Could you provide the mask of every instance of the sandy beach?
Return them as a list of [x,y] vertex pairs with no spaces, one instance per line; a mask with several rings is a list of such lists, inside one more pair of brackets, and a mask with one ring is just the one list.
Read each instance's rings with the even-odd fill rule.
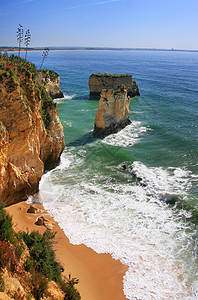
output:
[[41,204],[35,204],[35,206],[42,210],[42,214],[30,214],[26,212],[30,205],[24,202],[20,202],[6,208],[10,215],[12,215],[15,231],[24,230],[30,230],[28,231],[38,230],[41,234],[47,229],[43,226],[39,226],[35,225],[36,218],[41,215],[45,216],[54,226],[53,231],[57,233],[54,242],[54,249],[56,252],[57,259],[65,269],[64,273],[67,277],[71,273],[72,277],[77,277],[79,280],[77,287],[81,295],[82,300],[121,300],[126,298],[123,292],[123,277],[128,268],[120,263],[122,262],[113,259],[110,254],[98,254],[84,245],[79,245],[79,246],[70,244],[69,240],[65,235],[63,231],[54,220],[50,217]]

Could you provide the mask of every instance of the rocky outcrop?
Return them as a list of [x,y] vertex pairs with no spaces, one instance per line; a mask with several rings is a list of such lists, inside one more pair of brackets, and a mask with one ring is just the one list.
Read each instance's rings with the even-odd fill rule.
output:
[[[24,289],[20,283],[18,279],[10,275],[6,269],[3,274],[3,279],[5,283],[5,293],[9,294],[9,295],[13,296],[17,294],[19,297],[19,299],[24,299],[25,297],[25,293]],[[5,297],[4,299],[6,299]]]
[[43,173],[44,169],[50,169],[56,166],[59,161],[62,152],[64,148],[64,139],[63,128],[60,122],[56,105],[48,95],[43,87],[37,80],[33,71],[29,71],[29,67],[23,71],[24,66],[19,65],[16,69],[11,65],[7,71],[0,69],[0,93],[1,97],[0,106],[0,199],[7,205],[21,201],[26,200],[28,196],[38,191],[39,182]]
[[48,295],[48,299],[53,300],[62,300],[66,299],[64,292],[61,290],[59,285],[53,281],[50,281],[48,284],[48,291],[47,289]]
[[113,74],[104,73],[101,73],[97,74],[92,74],[89,78],[89,82],[88,82],[90,90],[90,96],[99,96],[103,89],[109,90],[110,89],[117,90],[121,85],[125,85],[127,89],[127,95],[131,97],[134,97],[140,95],[138,87],[135,81],[133,81],[132,76],[133,75]]
[[131,123],[129,119],[130,113],[129,107],[130,103],[130,98],[127,94],[127,89],[125,86],[121,86],[121,88],[117,90],[103,90],[99,101],[98,110],[97,109],[94,125],[94,135],[102,136],[117,132],[122,129],[126,126]]
[[51,70],[40,70],[37,75],[37,79],[45,88],[48,94],[52,99],[59,98],[64,98],[63,92],[61,91],[60,86],[60,79],[59,75],[55,72]]

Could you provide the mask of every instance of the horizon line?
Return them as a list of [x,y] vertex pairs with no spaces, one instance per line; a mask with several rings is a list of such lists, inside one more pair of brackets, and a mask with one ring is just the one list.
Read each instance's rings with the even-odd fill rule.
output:
[[[198,52],[198,49],[185,49],[165,48],[159,48],[139,47],[132,47],[134,48],[128,47],[104,47],[84,46],[50,46],[46,47],[42,46],[39,47],[37,46],[33,47],[29,47],[28,50],[34,50],[41,51],[45,49],[43,48],[47,48],[52,51],[55,50],[104,50],[131,51],[162,51],[189,52]],[[0,49],[18,49],[18,46],[0,46]],[[21,50],[25,50],[27,48],[23,47],[22,46]]]

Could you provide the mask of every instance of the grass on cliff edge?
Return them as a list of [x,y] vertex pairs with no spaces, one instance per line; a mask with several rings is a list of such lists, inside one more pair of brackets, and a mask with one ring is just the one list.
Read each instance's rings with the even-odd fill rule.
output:
[[[65,294],[64,299],[67,300],[80,300],[81,298],[79,293],[74,286],[79,283],[78,279],[69,277],[68,279],[62,277],[60,265],[56,260],[56,256],[53,247],[53,240],[56,235],[48,230],[42,235],[37,231],[30,232],[23,232],[15,233],[13,229],[12,218],[5,210],[3,204],[0,204],[0,292],[5,290],[5,284],[3,274],[6,267],[9,273],[19,280],[25,291],[27,298],[33,296],[37,300],[41,299],[44,296],[48,296],[48,290],[47,292],[48,283],[51,279],[56,282]],[[29,251],[26,251],[28,247]]]
[[44,70],[38,71],[35,65],[28,61],[18,57],[14,55],[9,56],[9,58],[7,54],[2,55],[0,54],[0,93],[1,91],[1,85],[5,85],[4,86],[8,94],[13,92],[19,85],[20,91],[27,108],[29,107],[29,103],[32,99],[27,95],[30,95],[33,90],[33,88],[30,82],[32,81],[34,85],[35,92],[38,99],[41,99],[41,109],[40,111],[42,118],[44,124],[48,134],[50,134],[49,127],[51,120],[48,110],[50,108],[53,106],[56,106],[52,99],[47,93],[45,87],[37,81],[37,76],[39,72],[43,72],[51,78],[49,79],[53,81],[59,76],[56,72],[49,70]]
[[55,71],[51,70],[43,69],[45,70],[37,71],[39,72],[43,72],[41,73],[45,74],[45,80],[44,84],[46,83],[48,78],[52,81],[54,82],[59,76]]

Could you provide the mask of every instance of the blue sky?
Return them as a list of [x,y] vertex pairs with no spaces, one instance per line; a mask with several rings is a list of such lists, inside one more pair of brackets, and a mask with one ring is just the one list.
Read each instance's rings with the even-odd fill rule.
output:
[[0,0],[0,46],[17,46],[16,31],[19,23],[23,24],[24,30],[30,29],[32,36],[31,46],[77,46],[110,47],[151,48],[198,49],[198,0],[47,0]]

